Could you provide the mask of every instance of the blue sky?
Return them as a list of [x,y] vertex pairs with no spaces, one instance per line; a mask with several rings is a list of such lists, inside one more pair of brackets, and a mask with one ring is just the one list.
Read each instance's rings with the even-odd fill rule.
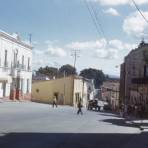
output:
[[[81,50],[80,51],[76,66],[79,71],[85,68],[93,67],[92,68],[102,69],[106,74],[119,75],[119,66],[117,69],[117,65],[120,65],[123,61],[124,56],[128,54],[132,48],[135,48],[140,41],[143,36],[147,42],[148,25],[140,15],[132,4],[130,0],[87,0],[90,8],[91,4],[97,13],[98,20],[101,24],[105,35],[105,39],[102,33],[97,33],[96,29],[91,18],[88,10],[83,0],[10,0],[0,0],[1,3],[0,8],[0,29],[5,31],[9,33],[18,32],[22,36],[23,40],[28,41],[28,34],[32,32],[33,46],[34,46],[33,53],[33,68],[36,69],[41,66],[54,66],[59,67],[64,64],[73,64],[72,50],[75,49]],[[135,0],[137,4],[140,8],[144,15],[148,18],[148,0]]]

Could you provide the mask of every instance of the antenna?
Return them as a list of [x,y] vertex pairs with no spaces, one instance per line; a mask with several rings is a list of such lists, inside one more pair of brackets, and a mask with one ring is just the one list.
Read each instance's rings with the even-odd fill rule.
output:
[[29,42],[31,46],[32,43],[32,34],[30,32],[29,37]]

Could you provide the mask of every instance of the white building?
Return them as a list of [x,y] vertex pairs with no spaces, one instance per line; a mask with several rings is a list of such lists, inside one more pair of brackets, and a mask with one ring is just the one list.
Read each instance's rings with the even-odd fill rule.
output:
[[21,40],[17,34],[13,35],[8,34],[2,31],[0,31],[0,98],[6,99],[4,98],[6,98],[14,100],[15,99],[30,99],[31,97],[31,92],[32,74],[31,68],[32,62],[32,48],[30,45],[23,42]]

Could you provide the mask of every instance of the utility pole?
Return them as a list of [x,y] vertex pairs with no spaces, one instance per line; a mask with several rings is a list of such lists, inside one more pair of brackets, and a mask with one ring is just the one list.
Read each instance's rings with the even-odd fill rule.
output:
[[[76,70],[76,63],[77,59],[79,56],[80,50],[75,50],[77,49],[73,50],[72,49],[72,53],[71,56],[74,57],[74,70]],[[75,98],[74,94],[75,96],[74,91],[74,87],[75,83],[74,85],[75,81],[74,83],[75,76],[73,76],[73,87],[72,92],[73,96],[73,100],[72,104],[75,105],[74,98]]]
[[75,57],[74,58],[74,68],[76,68],[76,62],[78,57],[81,57],[79,56],[80,54],[80,50],[72,50],[72,52],[71,56]]

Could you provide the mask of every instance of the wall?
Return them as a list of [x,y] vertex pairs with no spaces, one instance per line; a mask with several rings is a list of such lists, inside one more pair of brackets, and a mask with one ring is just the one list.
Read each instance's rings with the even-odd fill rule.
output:
[[76,94],[80,93],[79,94],[79,99],[81,99],[82,103],[82,104],[85,108],[87,105],[87,85],[86,81],[82,80],[84,79],[78,79],[80,78],[76,79],[78,78],[74,79],[74,92],[73,96],[74,100],[74,106],[77,106],[79,100],[77,99],[76,98]]
[[[74,106],[76,107],[78,102],[78,100],[76,100],[76,94],[80,93],[79,94],[79,98],[83,99],[82,100],[83,106],[86,107],[87,103],[87,83],[81,79],[73,76],[68,77],[59,79],[58,79],[46,81],[34,82],[32,85],[32,100],[34,101],[46,103],[53,103],[54,93],[59,93],[58,104],[62,104]],[[64,97],[64,93],[65,95],[65,100]]]
[[[29,48],[22,45],[4,37],[5,35],[2,36],[0,35],[0,68],[0,76],[2,75],[6,77],[11,75],[14,78],[16,78],[18,73],[16,72],[13,76],[12,73],[12,65],[14,65],[14,52],[18,51],[17,62],[18,60],[21,65],[22,63],[22,57],[24,54],[24,65],[25,65],[24,69],[19,72],[19,75],[21,79],[24,79],[23,89],[23,93],[26,94],[27,90],[27,85],[25,84],[28,78],[29,79],[29,83],[30,87],[28,94],[29,93],[31,97],[31,89],[32,79],[32,75],[31,68],[29,71],[27,68],[28,62],[28,58],[30,58],[30,67],[32,67],[32,52],[31,47]],[[10,95],[10,85],[8,82],[6,85],[6,94],[8,98]],[[8,64],[6,68],[4,64],[5,56],[5,50],[7,50],[7,60]],[[12,38],[13,37],[9,37],[11,38],[14,40],[16,40]],[[9,36],[11,35],[7,35],[5,36]]]
[[[52,103],[53,101],[54,93],[58,93],[59,95],[59,99],[58,101],[60,104],[73,105],[72,97],[73,91],[72,92],[73,88],[73,77],[66,77],[68,78],[64,78],[52,80],[47,81],[35,82],[32,84],[32,100],[34,101],[46,103]],[[65,101],[64,98],[64,89],[65,91]],[[62,99],[62,95],[63,97],[63,102]],[[65,85],[65,89],[64,87]]]
[[113,110],[118,109],[119,105],[119,91],[120,83],[117,81],[107,81],[103,83],[102,88],[102,97],[104,101],[108,101],[111,106]]

